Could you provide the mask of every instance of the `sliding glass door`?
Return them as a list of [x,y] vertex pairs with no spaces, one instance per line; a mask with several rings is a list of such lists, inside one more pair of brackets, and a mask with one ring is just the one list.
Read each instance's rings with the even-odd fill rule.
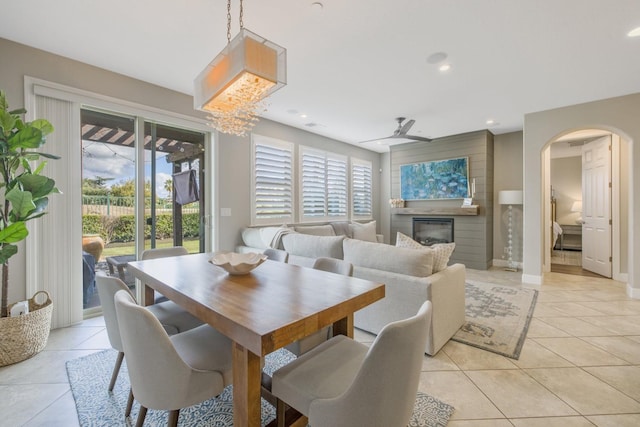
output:
[[[87,315],[99,310],[100,303],[95,286],[95,274],[105,274],[118,277],[133,289],[136,282],[127,270],[127,262],[135,260],[141,246],[145,249],[183,245],[191,252],[204,252],[204,178],[203,171],[205,134],[146,120],[141,117],[85,108],[81,110],[82,156],[83,306]],[[144,161],[144,173],[140,173],[139,161]],[[144,236],[143,246],[135,243]],[[145,147],[140,151],[139,144]]]

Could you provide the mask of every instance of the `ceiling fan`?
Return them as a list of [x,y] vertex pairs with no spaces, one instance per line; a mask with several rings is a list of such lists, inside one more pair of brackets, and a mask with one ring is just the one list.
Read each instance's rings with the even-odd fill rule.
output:
[[413,135],[408,135],[407,133],[416,121],[412,119],[403,124],[406,119],[405,117],[399,117],[395,119],[398,123],[398,126],[391,136],[363,141],[359,143],[363,143],[375,141],[379,141],[389,139],[406,139],[418,141],[422,141],[429,142],[433,140],[425,137]]

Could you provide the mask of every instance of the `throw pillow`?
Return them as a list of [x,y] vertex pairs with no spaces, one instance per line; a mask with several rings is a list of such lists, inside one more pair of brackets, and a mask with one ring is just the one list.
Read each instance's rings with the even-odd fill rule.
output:
[[435,273],[446,269],[450,258],[455,248],[455,242],[447,243],[435,244],[427,247],[422,245],[403,233],[397,231],[396,246],[406,248],[431,251],[433,252],[433,273]]
[[352,238],[351,231],[349,222],[345,221],[339,221],[337,222],[332,222],[331,225],[333,228],[336,236],[343,235]]
[[429,250],[417,250],[406,248],[400,248],[385,244],[379,243],[367,242],[359,240],[346,238],[343,243],[344,255],[344,260],[350,262],[355,266],[385,271],[395,273],[418,277],[426,277],[432,274],[433,252]]
[[363,224],[355,222],[351,223],[349,227],[351,231],[351,235],[353,239],[361,240],[371,242],[377,242],[376,231],[376,220]]
[[295,226],[294,228],[296,232],[304,234],[320,236],[335,236],[334,228],[329,224],[325,225],[307,226]]
[[299,233],[292,233],[284,236],[282,240],[284,249],[292,255],[310,258],[327,257],[339,259],[343,259],[343,242],[344,236],[317,236]]

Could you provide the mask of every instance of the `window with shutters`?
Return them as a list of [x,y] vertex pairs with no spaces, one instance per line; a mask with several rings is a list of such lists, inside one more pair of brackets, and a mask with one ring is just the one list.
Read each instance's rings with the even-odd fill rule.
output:
[[352,219],[368,219],[372,218],[372,163],[368,161],[352,158],[351,161],[351,190],[352,196],[351,215]]
[[293,222],[294,215],[293,208],[293,160],[293,144],[284,141],[253,134],[252,139],[253,152],[252,213],[253,225],[270,224],[278,224]]
[[300,222],[312,222],[342,220],[346,220],[348,216],[348,176],[347,157],[307,147],[301,146],[299,155],[300,193],[299,197],[300,203]]

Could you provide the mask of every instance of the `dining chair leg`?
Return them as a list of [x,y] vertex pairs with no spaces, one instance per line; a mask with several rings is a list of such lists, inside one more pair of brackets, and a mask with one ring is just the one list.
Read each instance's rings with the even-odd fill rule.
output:
[[276,399],[276,415],[277,427],[285,427],[286,416],[286,406],[285,402],[280,399]]
[[124,354],[123,352],[119,352],[117,357],[112,375],[108,390],[109,392],[113,391],[114,386],[124,358]]
[[130,392],[128,398],[126,407],[125,412],[125,418],[129,417],[131,414],[133,404],[134,400],[133,392],[131,388],[130,387]]
[[136,427],[143,427],[143,426],[147,411],[147,408],[141,405],[140,408],[136,424]]
[[173,410],[169,412],[167,427],[177,427],[179,415],[179,409],[177,410]]

